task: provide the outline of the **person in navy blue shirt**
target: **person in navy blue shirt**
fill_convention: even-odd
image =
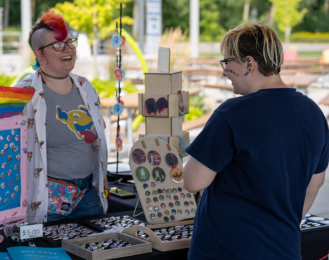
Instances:
[[[245,23],[227,32],[222,41],[221,46],[223,74],[232,82],[233,92],[242,96],[227,100],[215,110],[202,131],[186,150],[191,156],[184,168],[183,175],[186,189],[191,192],[204,191],[199,203],[194,222],[194,231],[188,256],[190,260],[224,259],[259,260],[267,259],[280,260],[300,260],[300,223],[302,218],[309,210],[319,189],[323,184],[329,156],[327,121],[320,109],[311,99],[292,88],[288,88],[280,78],[280,67],[283,62],[283,52],[282,45],[275,32],[267,26],[259,23]]]

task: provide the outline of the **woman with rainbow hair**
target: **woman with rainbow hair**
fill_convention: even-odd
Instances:
[[[28,133],[28,151],[29,156],[28,165],[28,219],[30,220],[36,217],[43,218],[44,221],[54,221],[69,218],[75,218],[106,213],[108,203],[103,191],[107,186],[107,149],[104,131],[105,125],[101,110],[99,97],[94,87],[86,78],[71,73],[75,65],[76,57],[77,38],[70,37],[64,18],[50,10],[43,15],[30,32],[29,43],[36,58],[35,73],[17,84],[16,87],[36,89],[36,91],[31,101],[26,106],[23,112],[28,118],[29,122]]]

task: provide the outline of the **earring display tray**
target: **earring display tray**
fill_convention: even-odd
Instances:
[[[301,222],[300,226],[301,230],[302,233],[316,230],[321,229],[328,229],[329,227],[329,219],[326,219],[326,218],[313,215],[307,213]]]
[[[146,226],[148,225],[147,223],[134,218],[126,215],[127,216],[115,216],[107,217],[99,219],[84,220],[82,221],[85,225],[86,224],[96,230],[103,232],[103,231],[111,229],[115,227],[122,226],[126,228],[128,228],[134,225]]]
[[[67,240],[63,241],[62,245],[62,249],[73,254],[78,256],[84,259],[91,260],[98,260],[113,259],[135,255],[150,253],[152,252],[152,244],[146,241],[132,236],[128,234],[120,233],[109,233],[107,234],[102,234],[89,237],[80,238],[72,240]],[[92,250],[82,247],[88,244],[95,243],[95,245],[112,239],[120,242],[124,241],[130,244],[129,246],[119,247],[114,247],[110,249],[98,250],[90,251]]]
[[[76,239],[76,238],[85,237],[88,235],[92,234],[97,233],[97,232],[91,229],[81,225],[74,223],[70,223],[68,224],[50,225],[46,227],[43,228],[43,235],[42,239],[43,239],[52,245],[56,246],[60,246],[62,242],[62,241]]]
[[[189,248],[191,241],[193,233],[193,227],[194,219],[172,223],[168,223],[157,225],[151,225],[146,227],[140,226],[133,226],[124,230],[123,233],[129,234],[136,237],[143,239],[152,243],[152,247],[160,251],[169,251],[186,248]]]
[[[185,189],[183,177],[183,168],[182,161],[177,150],[172,146],[159,138],[152,136],[147,136],[136,141],[130,152],[129,158],[129,162],[132,174],[139,197],[142,205],[146,220],[149,224],[157,224],[174,222],[194,218],[196,211],[196,204],[194,196]]]

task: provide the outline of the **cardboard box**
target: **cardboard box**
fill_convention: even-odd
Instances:
[[[165,95],[174,94],[178,92],[178,90],[182,90],[182,72],[180,71],[170,71],[170,73],[162,73],[158,71],[151,71],[147,73],[145,73],[145,93],[150,94],[163,94]]]
[[[166,118],[152,117],[146,117],[146,135],[154,134],[159,135],[166,135],[173,136],[181,134],[182,130],[182,117],[170,117]]]

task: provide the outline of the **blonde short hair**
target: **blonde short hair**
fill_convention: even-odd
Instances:
[[[260,23],[252,23],[248,22],[240,25],[235,28],[228,31],[225,35],[222,41],[220,50],[223,55],[226,54],[232,55],[235,59],[241,63],[243,62],[246,56],[252,56],[258,63],[259,72],[265,76],[270,76],[274,74],[279,74],[281,66],[283,62],[283,47],[275,31],[268,26]]]

